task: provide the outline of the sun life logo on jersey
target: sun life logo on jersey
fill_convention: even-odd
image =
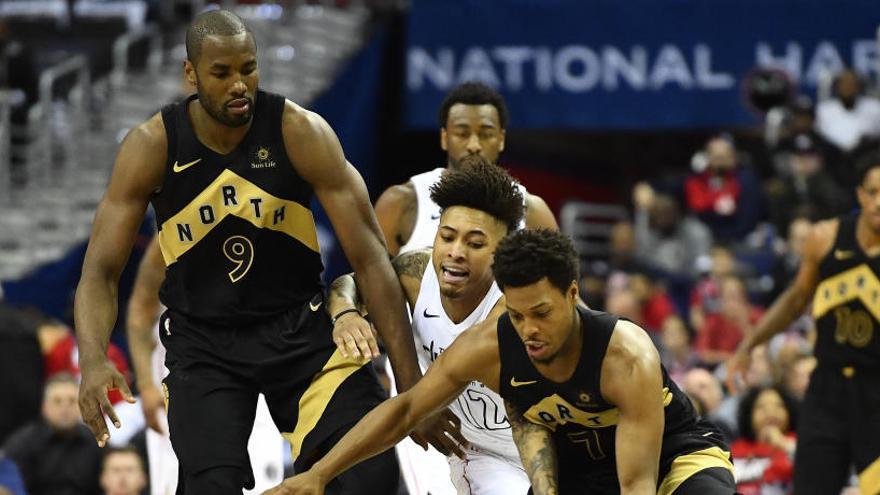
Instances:
[[[269,148],[260,146],[255,154],[256,161],[251,162],[252,169],[272,168],[276,167],[276,162],[273,160],[271,160],[271,154]]]
[[[591,402],[591,398],[589,394],[585,392],[581,392],[579,395],[577,402],[576,400],[576,405],[583,407],[592,405]]]

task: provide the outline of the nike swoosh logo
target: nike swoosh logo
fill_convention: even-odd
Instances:
[[[427,312],[427,308],[426,307],[422,315],[426,318],[437,318],[441,315],[438,314],[434,315],[430,314]]]
[[[856,255],[854,251],[848,251],[837,249],[834,251],[834,255],[835,259],[840,260],[845,260],[851,258]]]
[[[182,165],[178,165],[178,163],[176,160],[173,166],[173,170],[176,174],[200,162],[203,159],[199,159],[195,160]]]
[[[713,432],[707,432],[702,435],[703,437],[707,437],[713,434]]]
[[[431,215],[431,220],[436,220],[440,218],[442,214],[442,212],[440,213],[435,214],[437,215]]]
[[[309,304],[310,310],[313,312],[317,311],[321,306],[323,302],[324,301],[322,301],[315,304],[311,302]]]
[[[511,377],[510,383],[512,387],[517,387],[534,384],[537,383],[537,380],[527,381],[523,381],[519,382],[513,377]]]

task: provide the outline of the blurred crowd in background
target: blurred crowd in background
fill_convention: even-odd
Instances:
[[[809,313],[768,343],[753,349],[749,368],[733,389],[727,384],[726,362],[797,271],[806,237],[815,221],[851,212],[856,208],[854,166],[880,146],[880,103],[873,77],[844,64],[815,87],[804,87],[777,66],[742,75],[742,102],[755,115],[753,124],[676,129],[594,130],[515,129],[521,110],[511,103],[510,151],[500,159],[532,191],[545,197],[564,228],[584,248],[580,292],[590,307],[627,317],[649,331],[672,378],[689,394],[701,413],[719,426],[731,444],[741,493],[748,495],[790,492],[799,406],[816,363],[812,350],[816,332]],[[124,429],[113,434],[110,449],[100,450],[79,418],[77,402],[77,353],[70,308],[92,213],[108,176],[114,150],[126,129],[186,91],[180,83],[182,34],[186,24],[204,3],[179,1],[59,2],[13,0],[0,3],[0,173],[0,411],[0,494],[149,494],[143,438],[144,421],[138,405],[121,404]],[[405,2],[232,2],[258,36],[266,84],[327,116],[375,194],[413,173],[441,165],[436,129],[407,129],[399,94],[402,55],[395,58],[410,5]],[[384,36],[385,69],[374,94],[362,96],[345,89],[370,69],[359,61],[377,36]],[[123,278],[119,307],[124,309],[139,257],[156,227],[149,217]],[[132,377],[122,317],[109,350],[112,360],[127,377]],[[346,97],[375,99],[374,119],[352,123],[337,116],[363,107],[346,103]],[[328,280],[344,270],[331,235],[322,239]],[[46,69],[71,64],[77,54],[86,54],[86,63],[47,79]],[[657,155],[657,163],[647,163],[632,149],[615,158],[615,150],[645,146]],[[275,25],[299,25],[287,42],[284,32],[260,31]],[[544,157],[562,163],[553,179],[544,174]],[[543,136],[563,149],[555,155],[539,142]],[[591,183],[573,194],[562,184]],[[364,152],[364,138],[376,146]]]

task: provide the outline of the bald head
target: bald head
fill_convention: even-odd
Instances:
[[[187,30],[186,35],[186,44],[187,58],[193,65],[197,64],[205,38],[209,36],[234,36],[247,32],[253,40],[253,36],[240,17],[231,12],[224,10],[213,10],[201,14],[196,17]]]

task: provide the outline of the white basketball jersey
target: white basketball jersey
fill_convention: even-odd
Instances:
[[[410,251],[432,247],[439,224],[441,209],[430,197],[430,187],[440,180],[445,168],[436,168],[436,169],[411,177],[410,181],[413,185],[417,199],[417,208],[415,225],[409,239],[399,250],[398,255]],[[528,193],[524,186],[517,184],[525,202]],[[520,229],[525,228],[525,219],[520,222]]]
[[[451,322],[441,304],[439,282],[432,264],[428,264],[422,279],[420,289],[413,313],[412,326],[422,343],[418,353],[420,364],[423,369],[428,367],[445,349],[449,347],[461,332],[486,319],[503,293],[494,282],[483,299],[473,312],[458,324]],[[471,444],[480,449],[508,458],[519,464],[519,454],[512,439],[510,425],[507,419],[504,403],[501,397],[481,383],[475,381],[470,383],[459,397],[450,405],[450,409],[459,417],[463,434]]]

